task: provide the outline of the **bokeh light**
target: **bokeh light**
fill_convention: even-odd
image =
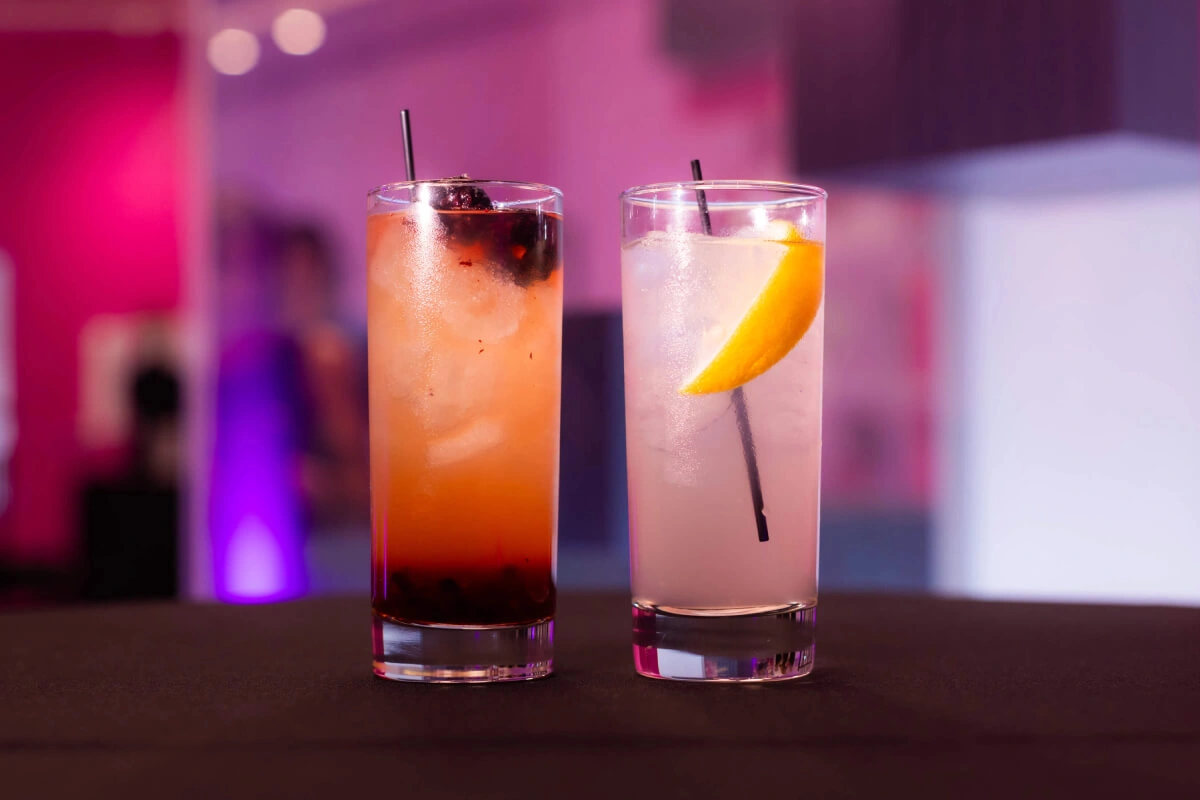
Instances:
[[[212,36],[208,44],[207,53],[210,64],[220,73],[228,75],[242,75],[251,70],[258,62],[260,50],[256,37],[246,30],[230,28],[221,30]]]
[[[294,8],[280,13],[272,23],[272,37],[279,48],[285,53],[292,55],[307,55],[317,50],[323,43],[326,32],[325,22],[320,15],[310,10]]]

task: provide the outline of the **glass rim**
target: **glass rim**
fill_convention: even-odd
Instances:
[[[378,198],[386,192],[410,189],[423,185],[452,186],[502,186],[510,189],[525,190],[545,196],[520,201],[523,202],[535,202],[551,199],[563,200],[563,192],[557,188],[543,183],[496,179],[481,179],[450,177],[449,178],[408,180],[386,183],[375,187],[367,192],[367,198]]]
[[[725,207],[741,205],[781,204],[785,203],[827,199],[828,193],[823,189],[814,185],[768,180],[696,180],[690,181],[660,182],[632,187],[622,191],[619,197],[622,202],[669,205],[679,203],[695,204],[695,199],[656,198],[658,194],[669,191],[721,191],[725,190],[774,192],[784,196],[776,200],[725,200],[706,198],[709,207]]]

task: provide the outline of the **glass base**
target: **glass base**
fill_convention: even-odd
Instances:
[[[635,668],[639,674],[653,678],[689,681],[744,682],[778,681],[803,677],[812,671],[815,652],[815,607],[794,606],[756,613],[720,616],[670,613],[660,608],[633,604],[633,652]]]
[[[444,683],[481,683],[530,680],[550,675],[553,670],[553,620],[513,626],[440,626],[403,623],[373,613],[373,666],[375,675],[389,680]]]

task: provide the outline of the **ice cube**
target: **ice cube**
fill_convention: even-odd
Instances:
[[[413,211],[389,214],[371,218],[368,234],[370,241],[369,250],[372,257],[368,269],[369,279],[396,297],[411,303],[414,298],[419,302],[425,301],[430,293],[437,290],[436,283],[446,251],[444,233],[435,218],[429,218],[414,207]]]
[[[501,361],[471,348],[475,345],[467,345],[469,352],[439,352],[426,359],[414,400],[422,423],[428,430],[436,434],[459,428],[469,418],[476,415],[490,403],[503,377],[503,367]]]
[[[762,435],[777,444],[795,448],[819,443],[821,407],[821,372],[824,311],[822,306],[808,332],[785,358],[761,376],[747,385],[747,398],[754,408],[762,408],[756,419],[756,429],[761,429]]]
[[[660,453],[665,478],[671,483],[682,486],[696,485],[701,477],[699,469],[713,449],[713,443],[736,433],[736,423],[732,410],[730,394],[726,393],[701,396],[685,396],[678,393],[676,380],[664,369],[641,372],[631,395],[627,412],[630,435],[642,445]]]
[[[445,267],[440,286],[442,320],[465,339],[475,341],[482,339],[485,344],[509,337],[518,330],[526,309],[527,290],[508,279],[495,265],[466,259],[461,259]]]
[[[386,360],[383,361],[383,371],[388,392],[395,397],[406,399],[416,397],[418,393],[427,390],[426,361],[424,350],[414,336],[402,332],[387,344]]]
[[[427,452],[427,464],[432,467],[446,466],[475,456],[496,446],[504,440],[504,429],[498,421],[489,419],[479,419],[470,423],[464,428],[450,435],[434,441],[430,445]]]
[[[734,238],[764,240],[776,242],[788,240],[795,235],[795,228],[788,220],[779,219],[769,220],[764,209],[754,209],[764,213],[758,214],[752,212],[753,224],[739,229],[734,234]]]
[[[668,481],[681,486],[695,486],[700,482],[700,467],[704,460],[722,449],[715,443],[729,438],[736,425],[729,394],[722,393],[695,397],[679,397],[669,402],[665,428],[666,474]]]

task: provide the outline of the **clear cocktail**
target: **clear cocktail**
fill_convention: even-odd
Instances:
[[[644,675],[689,679],[756,680],[796,677],[812,670],[812,630],[817,591],[824,260],[824,192],[786,184],[709,182],[642,187],[623,195],[624,239],[622,261],[627,443],[636,665]],[[705,234],[695,190],[705,191],[713,231]]]

